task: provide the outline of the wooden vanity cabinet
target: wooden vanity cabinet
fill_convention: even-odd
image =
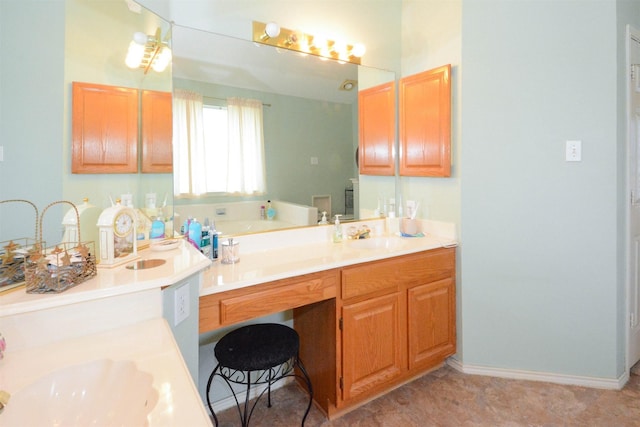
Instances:
[[[73,82],[72,87],[72,173],[137,173],[138,169],[137,147],[138,135],[138,89],[117,87],[87,83]]]
[[[169,92],[164,92],[144,90],[141,96],[142,155],[141,168],[142,173],[171,173],[173,169],[172,144],[172,94]]]
[[[364,175],[374,175],[393,176],[395,172],[394,147],[395,139],[395,82],[389,82],[384,84],[359,91],[358,96],[359,140],[358,154],[359,172]]]
[[[455,306],[455,248],[440,248],[293,277],[202,296],[199,301],[199,332],[202,333],[293,308],[293,324],[300,337],[300,357],[311,379],[316,404],[332,419],[438,366],[456,351]]]
[[[342,268],[340,329],[341,345],[341,375],[338,381],[341,394],[337,407],[345,407],[376,396],[437,366],[456,351],[455,310],[455,249],[440,249]]]
[[[399,80],[399,131],[400,137],[399,172],[401,176],[450,177],[451,158],[451,64],[403,78]]]

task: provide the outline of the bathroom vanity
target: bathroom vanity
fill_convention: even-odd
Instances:
[[[228,265],[216,263],[205,271],[200,300],[200,317],[199,328],[201,333],[293,308],[293,323],[301,338],[301,357],[312,379],[315,402],[331,419],[439,366],[456,351],[455,278],[455,241],[450,234],[432,234],[419,238],[384,236],[332,244],[327,234],[332,227],[317,227],[317,240],[307,234],[302,245],[294,230],[275,239],[283,246],[245,251],[238,264]],[[242,244],[256,245],[247,238]],[[286,240],[297,243],[287,246]]]

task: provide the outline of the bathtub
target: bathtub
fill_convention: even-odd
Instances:
[[[270,231],[287,228],[312,225],[316,225],[318,212],[316,207],[301,205],[282,201],[272,200],[272,206],[276,211],[276,217],[270,220],[260,218],[260,206],[266,206],[266,201],[253,201],[207,204],[174,205],[174,230],[179,232],[184,221],[190,217],[195,218],[203,224],[206,218],[211,222],[215,222],[215,229],[225,235],[234,235]]]

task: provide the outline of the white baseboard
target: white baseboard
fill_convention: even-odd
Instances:
[[[449,358],[446,363],[454,369],[460,372],[467,374],[488,376],[512,379],[538,381],[559,384],[581,386],[593,388],[621,390],[629,379],[629,372],[625,372],[623,375],[616,379],[599,378],[540,372],[509,369],[498,368],[464,364],[458,360],[453,358]]]

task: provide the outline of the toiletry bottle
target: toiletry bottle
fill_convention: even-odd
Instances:
[[[275,216],[276,212],[274,208],[272,207],[271,202],[272,201],[268,200],[267,205],[267,219],[272,220]]]
[[[188,236],[189,241],[198,249],[200,249],[200,245],[202,237],[202,225],[198,222],[196,218],[194,218],[189,225]]]
[[[210,229],[209,220],[206,216],[203,225],[201,234],[202,236],[200,244],[200,250],[205,256],[209,257],[211,248],[210,237]]]
[[[149,234],[149,238],[152,239],[164,238],[165,236],[165,226],[164,219],[160,217],[155,217],[151,225],[151,229]]]
[[[181,234],[188,237],[189,226],[191,221],[192,221],[192,217],[190,216],[184,221],[183,226],[181,232]]]
[[[209,238],[211,247],[209,255],[210,255],[210,259],[214,260],[218,258],[218,233],[215,228],[215,224],[214,220],[211,224],[209,232],[210,236]]]
[[[337,214],[335,216],[335,222],[333,236],[333,243],[337,243],[342,241],[342,227],[340,223],[339,217],[343,215]]]
[[[328,224],[328,222],[326,216],[326,211],[323,211],[322,213],[322,217],[320,221],[317,223],[320,225]]]
[[[260,219],[263,220],[264,220],[266,216],[265,207],[263,204],[260,208]]]

